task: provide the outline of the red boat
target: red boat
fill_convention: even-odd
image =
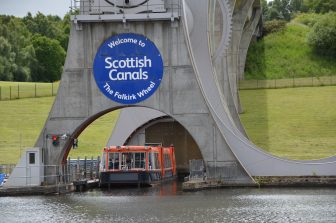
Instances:
[[[100,183],[102,186],[106,185],[117,184],[121,185],[126,184],[145,185],[176,177],[176,168],[174,148],[173,146],[168,147],[156,146],[111,146],[104,148],[100,169]]]

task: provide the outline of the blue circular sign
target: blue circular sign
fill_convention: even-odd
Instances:
[[[133,104],[138,103],[150,97],[157,89],[161,82],[163,74],[163,61],[160,52],[154,43],[144,36],[137,34],[128,33],[113,36],[106,40],[99,48],[94,60],[93,69],[95,80],[101,92],[113,101],[123,104]]]

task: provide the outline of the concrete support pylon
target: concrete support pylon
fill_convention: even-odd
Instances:
[[[36,144],[37,147],[42,147],[45,152],[45,164],[50,165],[59,165],[64,161],[72,145],[72,141],[95,119],[108,112],[125,107],[143,107],[159,111],[179,122],[191,135],[200,149],[203,158],[207,166],[208,178],[226,178],[234,182],[247,184],[253,181],[230,150],[211,116],[198,84],[185,39],[185,31],[182,20],[186,17],[181,17],[180,21],[145,21],[129,22],[125,24],[121,21],[105,22],[82,22],[79,27],[74,22],[72,25],[68,51],[61,82],[57,96],[44,128]],[[144,35],[155,44],[164,58],[164,72],[161,84],[157,91],[149,98],[137,104],[125,105],[114,102],[102,94],[96,85],[93,75],[93,60],[99,46],[108,38],[119,33],[134,33]],[[54,146],[49,138],[53,135],[64,136],[58,146]],[[53,174],[52,170],[46,169],[46,174]],[[236,174],[229,177],[229,171],[231,176],[233,168]]]

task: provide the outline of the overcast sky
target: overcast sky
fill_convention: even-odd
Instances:
[[[65,13],[69,11],[70,3],[71,5],[71,0],[0,0],[0,14],[12,15],[20,17],[26,16],[28,12],[30,12],[34,15],[39,11],[46,15],[50,14],[53,15],[57,15],[61,17],[62,17],[66,14]]]

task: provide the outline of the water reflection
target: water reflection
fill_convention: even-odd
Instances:
[[[175,183],[149,188],[114,188],[110,190],[95,190],[83,193],[77,193],[60,196],[11,197],[0,198],[0,222],[335,222],[336,216],[336,190],[320,188],[306,189],[223,189],[194,192],[182,192],[180,183]]]

